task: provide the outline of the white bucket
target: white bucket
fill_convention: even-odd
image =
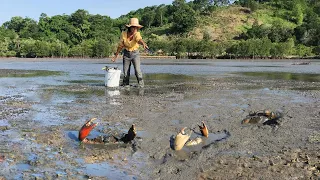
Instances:
[[[117,87],[119,86],[120,78],[121,70],[112,68],[108,68],[110,69],[106,69],[105,80],[105,86],[110,87]]]

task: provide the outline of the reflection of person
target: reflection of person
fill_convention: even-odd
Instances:
[[[142,77],[142,73],[140,67],[140,56],[138,48],[139,48],[139,44],[143,46],[144,49],[148,49],[148,47],[144,41],[143,41],[139,31],[138,30],[143,27],[139,23],[138,19],[136,18],[132,18],[131,17],[130,22],[127,26],[127,31],[122,32],[121,35],[119,44],[116,52],[114,57],[112,59],[113,62],[115,62],[118,56],[119,52],[123,49],[124,49],[123,60],[123,71],[124,75],[123,80],[123,84],[124,86],[129,85],[130,71],[131,64],[132,62],[135,70],[135,73],[139,86],[142,87],[144,86],[144,82]]]

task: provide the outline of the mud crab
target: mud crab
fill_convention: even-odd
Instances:
[[[85,123],[79,131],[79,135],[78,137],[79,141],[84,142],[82,143],[95,144],[113,143],[117,143],[121,142],[126,143],[130,142],[135,138],[137,133],[136,132],[135,124],[133,124],[125,135],[119,138],[112,135],[110,136],[99,136],[95,138],[91,139],[88,139],[87,137],[90,133],[98,124],[99,123],[93,123],[94,120],[96,120],[96,118],[92,118]]]
[[[192,132],[191,130],[189,133],[187,133],[184,131],[188,128],[187,127],[183,127],[175,137],[174,141],[174,145],[173,146],[174,150],[181,150],[186,144],[186,146],[190,146],[197,145],[203,142],[203,140],[202,139],[198,137],[194,139],[190,140],[189,140],[191,136]],[[206,125],[202,120],[202,125],[198,125],[199,128],[202,136],[206,137],[210,136],[209,135],[208,129]]]
[[[273,112],[269,110],[262,110],[258,111],[253,111],[249,112],[249,115],[244,118],[241,123],[244,124],[256,124],[271,125],[278,124],[278,119],[281,118],[281,114],[278,112]]]

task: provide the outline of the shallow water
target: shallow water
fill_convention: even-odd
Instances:
[[[9,74],[0,76],[0,98],[0,105],[4,108],[11,98],[15,100],[21,99],[33,102],[32,107],[34,111],[28,126],[20,129],[13,128],[20,125],[10,124],[8,118],[0,119],[0,126],[7,126],[12,129],[0,131],[1,138],[9,140],[0,148],[0,153],[5,154],[10,153],[10,146],[14,143],[22,144],[26,149],[37,148],[35,152],[26,152],[27,155],[44,154],[54,163],[54,172],[62,178],[68,175],[62,168],[71,168],[73,164],[62,160],[54,160],[55,155],[60,153],[60,150],[47,149],[47,144],[38,143],[34,141],[33,133],[41,133],[34,130],[32,125],[43,127],[54,127],[64,125],[69,125],[74,128],[64,132],[68,142],[66,156],[73,157],[79,156],[76,162],[83,165],[74,167],[72,173],[83,171],[89,176],[106,177],[112,179],[135,179],[139,177],[139,173],[136,169],[128,170],[130,165],[134,164],[143,167],[144,163],[143,152],[137,151],[131,157],[127,151],[121,151],[119,158],[114,158],[114,165],[105,160],[88,164],[85,160],[85,150],[90,150],[90,146],[80,149],[77,140],[78,130],[88,115],[79,113],[78,117],[70,117],[65,105],[74,103],[74,109],[84,109],[88,103],[105,99],[105,111],[111,111],[113,107],[121,106],[120,97],[135,96],[153,96],[157,94],[166,94],[165,99],[174,102],[179,100],[185,91],[194,90],[202,90],[206,88],[207,78],[245,76],[249,78],[256,77],[263,79],[273,79],[309,82],[319,82],[320,72],[320,61],[315,60],[311,61],[311,65],[302,66],[296,65],[291,65],[293,61],[240,61],[180,60],[142,60],[142,66],[146,87],[141,89],[136,87],[104,88],[105,73],[101,68],[105,66],[117,66],[121,69],[122,65],[118,63],[112,64],[106,61],[98,60],[63,61],[54,59],[42,62],[19,59],[0,59],[1,69],[30,70],[47,70],[57,72],[51,75],[38,73],[31,76],[22,74],[27,73],[17,71],[21,75]],[[186,159],[192,152],[197,151],[228,137],[229,133],[223,132],[215,134],[211,134],[209,140],[200,146],[192,147],[186,147],[175,155],[179,159]],[[22,179],[23,172],[34,171],[34,177],[42,177],[42,171],[24,161],[5,166],[16,174],[15,178]],[[229,104],[223,99],[218,99],[221,105],[243,109],[249,109],[248,105],[242,102]],[[101,127],[108,123],[101,119],[102,126],[96,128],[90,137],[101,134]],[[195,109],[202,108],[202,103],[197,100],[189,101]],[[137,134],[142,138],[151,135],[148,131],[139,129]],[[184,122],[178,119],[173,119],[170,125],[178,127]],[[276,94],[281,94],[281,92],[276,92],[269,89],[261,89],[257,92]],[[135,123],[138,119],[128,118],[124,120],[129,124]],[[138,84],[132,71],[131,81],[133,85]],[[308,101],[297,97],[293,101],[304,102]],[[101,116],[107,112],[96,112]],[[125,133],[128,129],[117,129]],[[30,136],[31,141],[24,141]],[[219,117],[213,113],[212,118]],[[120,156],[126,157],[127,162]],[[72,119],[80,119],[73,122]],[[16,106],[23,106],[18,103]]]

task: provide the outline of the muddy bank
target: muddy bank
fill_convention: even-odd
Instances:
[[[320,141],[320,82],[314,79],[310,81],[278,78],[266,78],[262,76],[250,76],[242,74],[229,74],[225,76],[205,76],[162,74],[146,74],[146,87],[142,89],[134,87],[113,89],[103,87],[103,76],[82,76],[82,80],[66,78],[64,73],[57,77],[59,84],[49,83],[39,84],[37,78],[27,78],[29,84],[20,86],[5,82],[6,93],[1,94],[0,103],[1,112],[0,119],[1,148],[0,153],[0,174],[7,179],[136,179],[310,179],[320,177],[320,155],[319,151]],[[77,139],[78,131],[86,120],[97,116],[99,124],[90,135],[111,134],[118,135],[127,131],[132,123],[136,124],[138,136],[133,142],[124,146],[110,145],[88,145],[80,144]],[[170,139],[183,127],[197,129],[197,124],[204,120],[209,128],[210,143],[194,147],[185,147],[180,151],[174,151],[170,146]],[[242,119],[246,117],[249,112],[266,109],[283,113],[278,125],[241,124]],[[195,132],[193,138],[200,136]],[[30,83],[35,85],[30,88]],[[134,85],[136,80],[132,79]]]

